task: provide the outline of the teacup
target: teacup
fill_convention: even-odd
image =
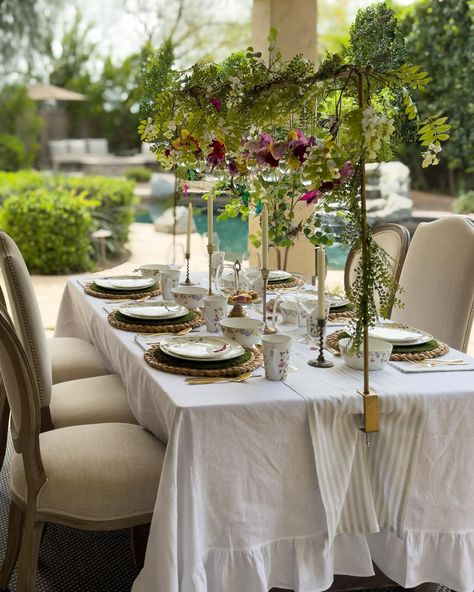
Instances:
[[[391,355],[393,346],[389,343],[375,338],[369,338],[369,370],[380,370],[388,361]],[[364,362],[363,343],[358,351],[354,351],[351,348],[351,344],[352,338],[343,338],[339,340],[339,346],[344,362],[351,367],[360,370],[364,370]]]
[[[171,289],[172,298],[174,298],[175,302],[184,306],[191,310],[200,310],[203,306],[203,297],[207,294],[208,290],[206,288],[197,286],[176,286]]]
[[[136,271],[140,271],[143,276],[152,277],[158,282],[160,279],[160,273],[166,270],[173,269],[173,266],[165,264],[144,264],[139,267]]]
[[[291,337],[286,335],[276,334],[264,335],[262,339],[265,374],[266,379],[274,381],[286,380],[289,365],[289,361],[291,341]]]
[[[172,290],[178,286],[180,274],[180,270],[170,269],[166,269],[160,272],[160,280],[162,296],[164,300],[172,300],[173,298]]]
[[[235,341],[244,347],[253,347],[259,342],[264,330],[265,324],[261,321],[256,319],[246,318],[237,318],[226,318],[220,321],[219,324],[223,333],[224,337]]]
[[[228,305],[228,300],[227,296],[217,295],[207,295],[203,297],[204,305],[204,319],[206,323],[206,329],[210,332],[218,332],[220,328],[219,322],[226,317]]]

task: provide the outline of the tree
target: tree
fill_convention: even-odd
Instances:
[[[425,93],[420,93],[417,104],[422,115],[431,112],[439,112],[448,117],[451,125],[450,140],[445,147],[445,158],[440,167],[430,170],[428,175],[416,168],[417,183],[454,193],[462,189],[466,190],[474,188],[474,166],[471,158],[474,153],[474,129],[472,125],[474,109],[474,63],[472,57],[474,53],[474,4],[469,0],[422,0],[408,13],[403,22],[407,51],[411,62],[421,64],[423,68],[430,72],[432,80]],[[406,149],[404,156],[411,166],[411,152]]]

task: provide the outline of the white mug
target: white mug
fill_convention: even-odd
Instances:
[[[291,337],[286,335],[274,334],[262,336],[263,354],[264,358],[265,376],[267,380],[278,381],[286,379],[289,366],[289,362],[291,341]]]
[[[206,329],[210,332],[218,332],[220,328],[219,322],[227,316],[228,299],[227,296],[213,295],[208,295],[203,297],[204,305],[204,319],[206,323]]]
[[[160,272],[160,280],[162,296],[163,300],[173,300],[173,295],[171,290],[177,286],[179,282],[180,272],[179,270],[172,269],[168,269]]]

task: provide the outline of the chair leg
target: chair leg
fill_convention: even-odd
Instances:
[[[135,564],[138,569],[142,569],[144,564],[145,554],[146,553],[148,525],[140,525],[131,528],[131,545],[133,557]]]
[[[8,426],[9,422],[10,412],[8,401],[3,384],[1,384],[0,387],[0,471],[2,469],[7,444],[8,434]]]
[[[19,559],[17,587],[17,592],[34,592],[36,579],[37,567],[39,553],[42,534],[45,524],[44,522],[37,522],[33,520],[29,520],[27,515],[27,517]]]
[[[10,504],[8,530],[7,546],[4,561],[0,571],[0,589],[6,589],[7,587],[19,555],[22,539],[24,517],[24,513],[20,507],[13,501]]]

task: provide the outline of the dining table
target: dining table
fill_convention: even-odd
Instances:
[[[368,439],[359,428],[364,399],[358,392],[362,384],[362,372],[347,366],[339,356],[326,352],[334,367],[317,369],[306,363],[317,355],[298,327],[279,325],[279,330],[292,335],[290,370],[285,381],[268,381],[261,367],[246,381],[189,386],[183,376],[154,369],[144,359],[145,336],[111,327],[107,315],[117,304],[84,293],[84,279],[71,278],[64,289],[54,335],[84,338],[95,345],[98,355],[109,371],[121,375],[135,420],[167,445],[143,568],[133,584],[132,592],[267,592],[273,587],[303,592],[318,592],[330,587],[335,574],[367,577],[373,574],[373,562],[396,583],[409,589],[425,582],[436,582],[459,592],[471,592],[474,588],[474,359],[454,349],[445,357],[465,360],[464,366],[406,370],[391,363],[370,374],[371,389],[378,394],[380,407],[380,430]],[[191,274],[191,279],[206,286],[206,274]],[[195,334],[207,334],[203,326]]]

